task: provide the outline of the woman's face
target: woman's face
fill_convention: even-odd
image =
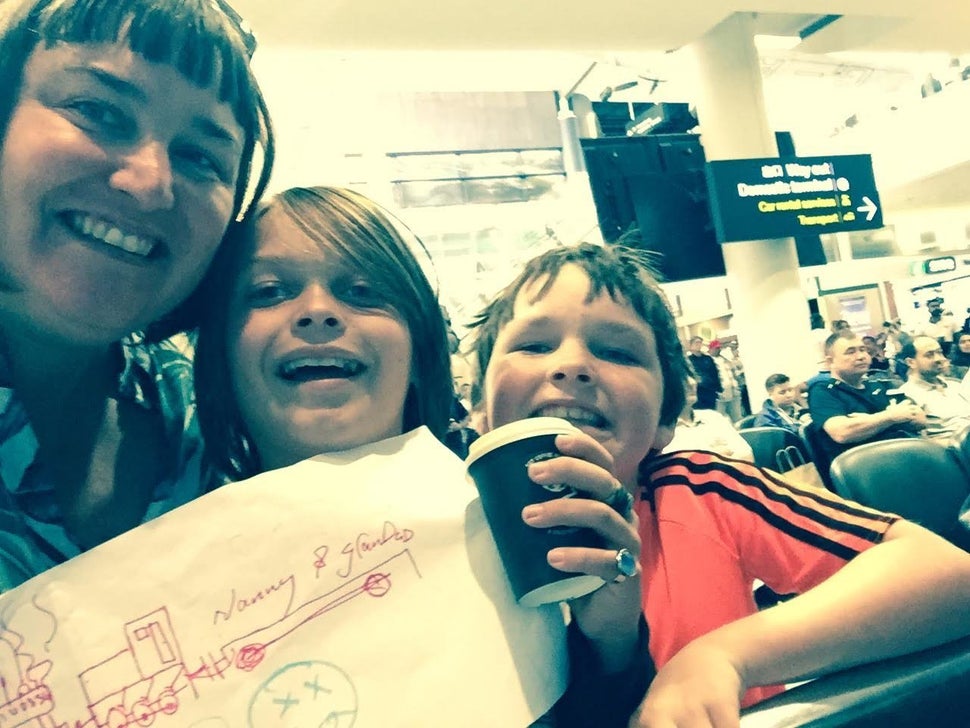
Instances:
[[[257,254],[235,283],[230,310],[228,339],[232,384],[244,422],[255,443],[264,469],[282,467],[324,452],[348,449],[402,434],[405,399],[412,379],[412,347],[410,329],[365,272],[351,266],[313,240],[279,208],[272,208],[259,220]]]
[[[5,326],[66,344],[103,345],[150,324],[179,304],[196,286],[218,246],[230,220],[245,135],[228,104],[219,101],[215,91],[195,86],[171,66],[149,63],[122,44],[58,44],[49,48],[38,47],[28,58],[19,100],[13,110],[0,151],[0,313]]]
[[[965,335],[960,337],[958,344],[959,350],[964,353],[970,354],[970,335]]]

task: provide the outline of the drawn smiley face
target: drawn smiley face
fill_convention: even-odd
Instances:
[[[279,669],[264,682],[254,695],[249,708],[249,728],[352,728],[355,722],[358,708],[356,691],[349,677],[341,669],[330,663],[318,661],[308,661],[289,664]]]

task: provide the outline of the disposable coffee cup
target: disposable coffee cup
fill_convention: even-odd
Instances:
[[[485,434],[471,444],[466,463],[468,474],[478,488],[484,512],[497,546],[514,595],[519,604],[530,607],[576,598],[592,592],[604,584],[604,580],[594,575],[572,574],[554,569],[547,562],[548,550],[559,547],[580,547],[605,548],[601,537],[592,529],[567,526],[536,528],[525,524],[521,514],[525,506],[565,498],[586,497],[567,484],[541,486],[529,478],[527,468],[528,463],[559,457],[554,441],[558,434],[573,434],[580,431],[566,420],[552,417],[538,417],[513,422]]]

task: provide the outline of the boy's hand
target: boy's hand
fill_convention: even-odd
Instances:
[[[527,507],[523,512],[523,519],[530,526],[545,528],[562,525],[592,528],[602,537],[607,548],[556,548],[548,552],[547,561],[556,569],[567,572],[592,574],[603,578],[607,583],[592,593],[569,603],[573,617],[582,631],[595,645],[605,672],[616,672],[629,665],[636,647],[641,606],[639,567],[641,545],[637,529],[636,515],[630,506],[624,516],[604,500],[632,503],[632,499],[617,498],[617,489],[622,487],[612,473],[612,458],[602,445],[585,433],[557,436],[556,445],[562,456],[529,465],[529,477],[538,484],[566,483],[587,494],[590,498],[565,498]],[[614,581],[618,578],[617,554],[620,549],[628,550],[637,563],[637,575],[620,582]]]
[[[696,642],[687,646],[671,659],[658,673],[641,705],[630,721],[629,728],[737,728],[740,724],[740,697],[743,692],[743,681],[735,666],[723,651],[706,647]]]

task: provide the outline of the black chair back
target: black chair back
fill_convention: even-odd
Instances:
[[[970,480],[958,461],[953,449],[934,441],[921,438],[907,438],[862,444],[840,454],[832,461],[831,476],[834,490],[844,497],[877,509],[895,513],[951,540],[966,542],[957,521],[960,507],[970,495]]]
[[[743,417],[734,423],[734,427],[739,430],[754,427],[758,416],[757,414],[752,414]]]
[[[955,454],[966,472],[970,477],[970,427],[968,427],[954,437],[952,445]]]
[[[760,467],[765,467],[780,472],[785,472],[795,466],[812,461],[810,456],[799,436],[788,430],[778,427],[751,427],[738,430],[739,434],[751,447],[754,454],[754,463]],[[794,447],[794,452],[787,450]]]

